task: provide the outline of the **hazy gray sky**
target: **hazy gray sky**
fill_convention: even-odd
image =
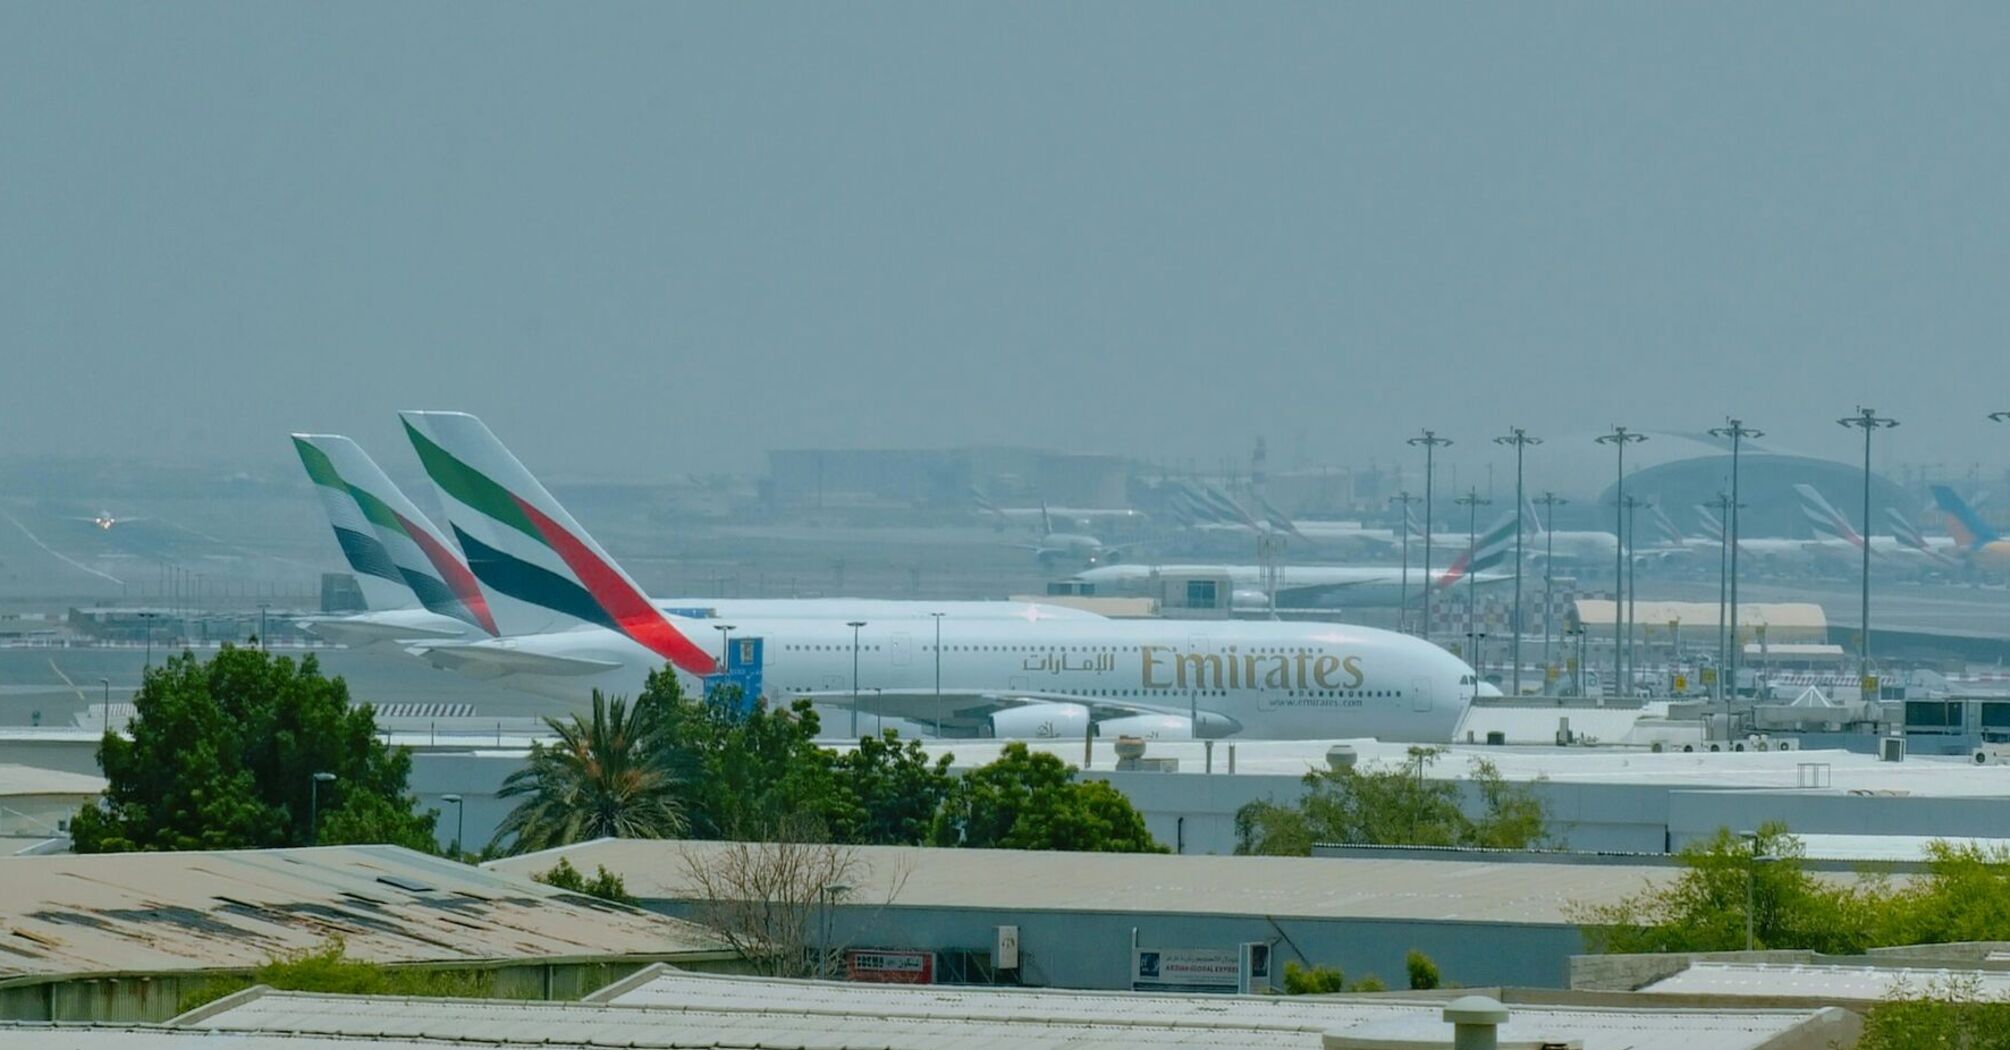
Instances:
[[[1220,461],[1267,433],[1277,460],[1391,461],[1420,424],[1478,441],[1513,422],[1557,434],[1612,422],[1693,429],[1736,409],[1803,449],[1847,454],[1833,417],[1861,398],[1905,419],[1894,454],[1913,461],[1999,461],[1985,411],[2010,406],[2003,380],[2010,287],[2010,5],[1798,4],[546,4],[8,4],[0,8],[0,455],[114,451],[247,465],[285,458],[287,429],[334,429],[401,456],[394,409],[457,406],[481,413],[531,462],[555,470],[642,477],[757,467],[764,447],[1013,442]]]

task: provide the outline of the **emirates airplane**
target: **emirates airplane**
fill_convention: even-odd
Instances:
[[[1370,737],[1401,741],[1449,741],[1478,689],[1475,675],[1466,663],[1421,639],[1382,630],[1322,623],[1071,620],[945,617],[938,623],[873,619],[864,613],[834,612],[828,617],[739,616],[725,667],[705,645],[708,624],[660,609],[476,417],[456,412],[403,413],[407,435],[441,494],[448,519],[504,637],[470,642],[420,642],[413,647],[438,665],[488,676],[508,676],[513,685],[575,700],[591,688],[633,696],[651,672],[669,666],[693,689],[729,672],[754,673],[759,693],[771,698],[805,697],[840,706],[858,704],[888,716],[943,723],[946,734],[1034,737],[1084,734],[1295,739]]]
[[[432,640],[473,640],[500,636],[481,589],[455,541],[444,535],[353,440],[339,435],[295,434],[292,439],[370,611],[354,615],[311,618],[301,621],[322,638],[352,646]],[[673,598],[655,600],[660,610],[723,622],[744,617],[896,618],[925,620],[935,612],[960,618],[1009,618],[1018,620],[1103,619],[1094,613],[1055,605],[1004,601],[925,602],[844,598],[714,600]]]

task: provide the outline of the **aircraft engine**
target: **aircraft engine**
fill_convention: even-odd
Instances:
[[[1067,738],[1080,738],[1086,734],[1091,724],[1087,708],[1080,705],[1056,703],[1039,703],[1004,709],[990,716],[990,735],[996,738],[1029,740]]]
[[[1102,720],[1096,726],[1098,736],[1107,739],[1129,736],[1149,740],[1193,740],[1192,723],[1187,717],[1171,715],[1145,714]]]
[[[1241,727],[1232,719],[1211,712],[1200,711],[1197,735],[1193,721],[1185,716],[1166,714],[1142,714],[1102,720],[1096,724],[1097,734],[1104,739],[1114,739],[1120,736],[1131,736],[1146,739],[1172,740],[1217,739],[1233,734]]]

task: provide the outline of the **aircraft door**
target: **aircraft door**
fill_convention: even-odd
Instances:
[[[891,642],[891,662],[893,667],[904,668],[911,666],[912,656],[912,644],[910,635],[905,632],[897,632],[892,635]]]
[[[1430,679],[1425,677],[1413,678],[1411,693],[1412,710],[1418,712],[1427,712],[1431,710],[1433,705],[1432,684]]]

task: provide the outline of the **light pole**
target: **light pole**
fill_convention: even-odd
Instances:
[[[1543,526],[1546,549],[1545,559],[1543,616],[1544,634],[1544,693],[1549,691],[1548,681],[1552,666],[1552,654],[1551,647],[1553,604],[1552,588],[1553,576],[1553,565],[1554,507],[1570,501],[1547,490],[1533,502],[1545,506],[1546,518]]]
[[[1469,486],[1468,494],[1455,499],[1455,504],[1469,508],[1469,539],[1466,574],[1468,581],[1468,631],[1471,636],[1471,651],[1467,654],[1474,660],[1477,674],[1478,647],[1477,643],[1479,626],[1476,614],[1476,572],[1474,563],[1478,561],[1476,522],[1477,509],[1481,506],[1491,505],[1492,501],[1480,496],[1475,488]]]
[[[829,884],[820,888],[819,897],[821,908],[821,934],[818,954],[817,977],[824,980],[828,975],[829,949],[831,937],[830,922],[830,910],[833,902],[849,892],[852,887],[842,884]]]
[[[935,699],[934,707],[935,735],[939,740],[942,735],[941,682],[941,657],[942,645],[941,636],[943,613],[938,611],[930,614],[934,621],[935,632],[934,655]]]
[[[1728,695],[1724,691],[1724,678],[1727,654],[1726,632],[1727,566],[1729,555],[1728,532],[1720,527],[1720,580],[1717,631],[1716,693],[1719,699],[1724,701],[1728,713]],[[1720,491],[1710,505],[1718,510],[1720,526],[1729,513],[1730,496]]]
[[[1625,531],[1623,542],[1628,555],[1625,562],[1627,578],[1625,605],[1625,626],[1627,683],[1630,694],[1635,684],[1630,680],[1637,674],[1635,640],[1637,581],[1637,560],[1635,550],[1636,510],[1645,502],[1629,494],[1622,499],[1625,511]]]
[[[1409,508],[1418,498],[1404,490],[1389,499],[1391,505],[1401,507],[1401,521],[1399,527],[1401,531],[1402,567],[1400,581],[1399,615],[1398,632],[1408,633],[1408,619],[1407,590],[1409,557],[1410,513]]]
[[[109,690],[109,679],[100,677],[100,681],[103,688],[104,731],[109,734],[112,730],[111,725]]]
[[[1617,455],[1615,505],[1614,671],[1614,688],[1616,697],[1622,680],[1620,614],[1623,597],[1624,569],[1626,554],[1624,538],[1624,452],[1627,445],[1647,441],[1646,435],[1633,432],[1622,426],[1614,425],[1610,432],[1596,437],[1596,443],[1615,445]]]
[[[1861,534],[1863,538],[1860,624],[1859,680],[1860,694],[1868,690],[1870,682],[1870,562],[1872,525],[1870,520],[1872,436],[1876,430],[1895,428],[1899,421],[1877,415],[1874,409],[1858,406],[1854,415],[1837,419],[1838,424],[1845,427],[1862,429],[1864,436],[1862,519]]]
[[[152,623],[158,614],[153,612],[143,612],[138,615],[145,627],[146,637],[146,649],[145,670],[150,672],[151,659]]]
[[[735,629],[735,625],[727,624],[713,625],[715,630],[721,632],[721,653],[719,661],[719,672],[723,674],[729,665],[730,642],[730,633]]]
[[[866,621],[848,621],[847,624],[854,632],[852,680],[851,735],[854,739],[858,738],[859,708],[859,667],[860,629],[866,625]]]
[[[261,600],[258,604],[260,614],[259,625],[259,647],[262,652],[268,650],[268,644],[266,636],[267,628],[267,620],[266,616],[270,603]]]
[[[1424,428],[1419,436],[1407,439],[1407,444],[1426,448],[1426,477],[1424,537],[1423,584],[1421,597],[1422,635],[1427,641],[1430,635],[1431,561],[1433,537],[1434,456],[1436,448],[1449,446],[1454,442],[1439,436],[1432,430]]]
[[[454,842],[455,853],[457,859],[466,853],[464,835],[464,801],[463,796],[456,794],[447,794],[442,796],[442,801],[453,804],[456,809],[456,836]]]
[[[1728,438],[1732,444],[1732,483],[1728,516],[1723,523],[1728,537],[1729,553],[1728,625],[1729,639],[1729,697],[1735,698],[1737,691],[1737,670],[1742,648],[1737,631],[1739,612],[1738,587],[1739,578],[1738,563],[1740,528],[1740,469],[1742,440],[1764,437],[1764,431],[1745,426],[1741,419],[1727,418],[1725,426],[1711,429],[1708,433],[1721,439]]]
[[[1511,427],[1508,433],[1494,439],[1496,444],[1515,447],[1516,463],[1515,514],[1516,526],[1516,540],[1511,653],[1513,666],[1511,674],[1514,696],[1521,696],[1521,670],[1520,647],[1522,628],[1522,602],[1521,598],[1523,547],[1523,509],[1524,505],[1523,474],[1523,460],[1526,446],[1542,444],[1541,439],[1529,436],[1522,427]]]
[[[321,784],[334,782],[337,778],[332,772],[313,772],[310,778],[310,845],[318,845],[318,791]]]

